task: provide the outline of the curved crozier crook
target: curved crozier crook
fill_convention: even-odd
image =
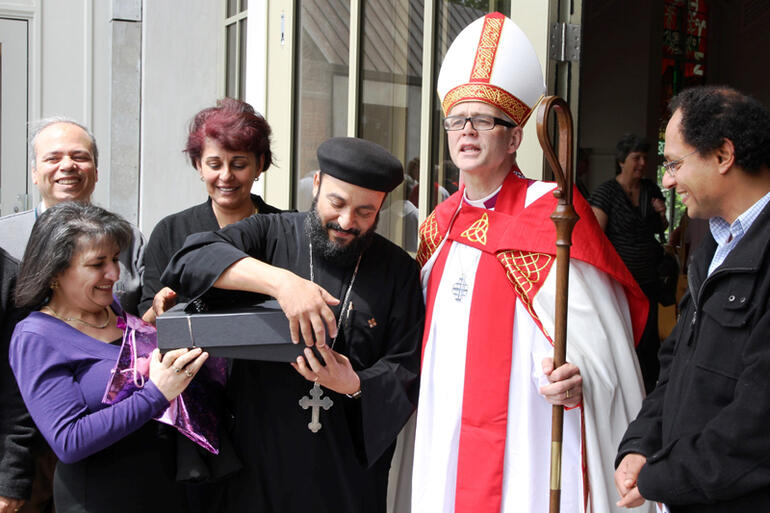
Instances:
[[[558,202],[551,217],[556,229],[556,292],[554,318],[554,354],[553,358],[554,366],[558,367],[566,361],[569,273],[570,249],[573,229],[578,220],[572,201],[573,196],[572,147],[572,118],[565,100],[555,96],[550,96],[543,99],[538,111],[537,120],[537,135],[546,157],[555,175],[558,186],[554,194]],[[556,405],[552,408],[551,467],[550,480],[549,513],[560,513],[561,482],[561,454],[563,435],[563,407]],[[557,112],[556,125],[558,133],[559,158],[557,158],[547,132],[547,121],[552,109]]]
[[[557,96],[547,96],[542,100],[538,110],[536,131],[538,138],[547,160],[555,175],[558,187],[554,192],[554,196],[559,199],[559,203],[565,205],[571,205],[574,179],[572,156],[572,117],[567,103],[561,98]],[[556,112],[556,124],[558,132],[558,147],[559,153],[558,160],[547,132],[548,128],[547,123],[552,109]]]

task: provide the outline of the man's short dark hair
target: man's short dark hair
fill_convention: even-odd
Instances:
[[[621,172],[620,163],[625,161],[629,154],[633,152],[641,152],[646,154],[650,148],[649,142],[644,138],[632,133],[625,133],[616,145],[616,152],[615,156],[616,166],[616,175]]]
[[[685,142],[697,150],[700,155],[704,156],[718,149],[726,138],[730,140],[734,147],[736,165],[749,173],[758,173],[762,167],[770,167],[770,115],[765,107],[755,99],[727,86],[699,86],[682,91],[670,101],[669,107],[671,114],[680,109],[682,115],[680,130]]]

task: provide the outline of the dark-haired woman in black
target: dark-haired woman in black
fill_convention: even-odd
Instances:
[[[637,352],[647,394],[653,389],[657,380],[659,369],[657,354],[660,343],[657,326],[657,306],[660,295],[658,273],[658,266],[663,256],[663,249],[655,236],[667,227],[664,199],[659,187],[651,180],[643,178],[646,169],[647,155],[650,146],[647,141],[633,134],[626,134],[616,145],[616,176],[599,186],[591,196],[589,201],[600,225],[649,300],[650,310],[644,333],[637,347]]]

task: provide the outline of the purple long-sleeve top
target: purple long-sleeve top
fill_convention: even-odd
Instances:
[[[167,407],[169,403],[157,387],[148,379],[143,388],[125,399],[111,406],[101,403],[109,379],[120,350],[119,346],[103,342],[88,336],[58,319],[36,311],[16,325],[10,345],[9,359],[23,398],[35,423],[59,459],[65,463],[73,463],[108,447],[139,428]],[[112,309],[120,310],[116,303]]]

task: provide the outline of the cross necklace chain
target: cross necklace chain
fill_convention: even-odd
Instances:
[[[308,425],[308,429],[315,434],[323,427],[320,421],[320,409],[329,410],[333,405],[332,399],[328,396],[322,397],[323,391],[317,380],[309,392],[310,397],[304,395],[299,401],[299,405],[305,410],[311,407],[311,421]],[[341,305],[340,315],[337,324],[337,333],[330,344],[330,348],[334,348],[342,324],[343,318],[347,319],[349,315],[350,295],[358,272],[362,255],[359,255],[351,280],[348,286]],[[309,242],[310,262],[310,281],[315,283],[314,276],[313,253],[312,242]]]

